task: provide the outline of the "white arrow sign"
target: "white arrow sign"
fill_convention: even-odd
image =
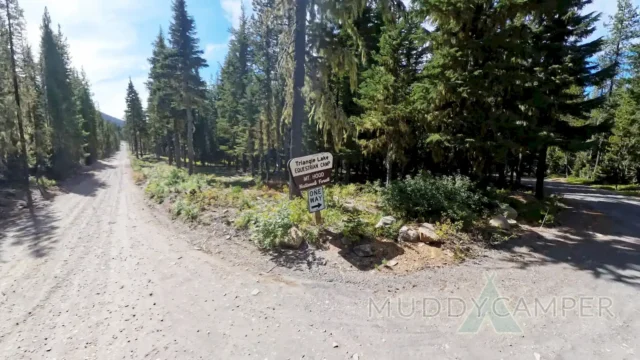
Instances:
[[[326,209],[324,200],[323,189],[322,187],[317,187],[319,188],[310,189],[307,194],[308,196],[308,207],[310,213],[314,213]]]

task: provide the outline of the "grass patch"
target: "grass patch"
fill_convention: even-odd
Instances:
[[[565,179],[566,183],[576,185],[589,185],[593,184],[593,180],[584,178],[574,177],[571,176]]]

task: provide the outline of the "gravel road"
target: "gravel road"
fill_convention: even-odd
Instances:
[[[114,157],[100,163],[94,170],[64,186],[67,192],[14,220],[0,222],[0,359],[438,359],[639,359],[638,338],[640,334],[640,227],[640,202],[632,199],[578,187],[555,184],[555,191],[567,193],[576,208],[568,212],[564,229],[542,231],[508,243],[460,266],[430,269],[404,277],[336,269],[337,277],[314,278],[279,268],[267,273],[248,258],[210,255],[193,248],[190,232],[145,204],[142,192],[132,182],[128,158],[124,149]],[[505,332],[504,321],[488,314],[478,329],[463,326],[474,313],[472,300],[493,299],[499,292],[517,327]],[[555,304],[555,311],[536,309],[536,304]],[[491,277],[495,291],[482,291]],[[371,300],[382,310],[370,309]]]

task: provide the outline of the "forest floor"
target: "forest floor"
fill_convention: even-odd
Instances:
[[[504,243],[458,265],[429,268],[406,275],[335,266],[316,255],[291,257],[290,251],[263,256],[252,243],[234,240],[232,227],[191,228],[149,204],[135,183],[125,147],[118,154],[61,187],[67,190],[48,202],[39,201],[34,212],[20,211],[10,220],[0,219],[0,359],[75,358],[103,359],[130,358],[319,359],[502,359],[629,359],[637,357],[637,337],[640,332],[640,305],[637,300],[640,283],[640,201],[601,190],[550,183],[549,190],[565,194],[571,208],[560,215],[560,227],[552,230],[532,228],[527,235]],[[497,320],[473,323],[473,302],[498,294],[509,299],[506,306],[517,327],[506,328]],[[554,304],[554,310],[541,313],[535,304]],[[297,266],[277,266],[279,262]]]

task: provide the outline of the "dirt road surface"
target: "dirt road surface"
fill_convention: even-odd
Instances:
[[[0,359],[452,359],[639,359],[638,338],[640,334],[640,227],[640,203],[634,199],[556,184],[554,191],[566,193],[576,207],[565,229],[549,230],[510,242],[480,258],[452,267],[429,269],[402,278],[343,270],[344,281],[315,280],[277,269],[269,274],[250,265],[250,259],[225,259],[196,250],[187,240],[188,232],[145,204],[141,190],[133,184],[127,155],[122,151],[65,187],[69,191],[27,215],[0,226]],[[492,299],[499,293],[518,328],[506,326],[514,323],[487,315],[479,328],[467,319],[474,312],[472,300]],[[495,292],[482,290],[492,275]],[[555,310],[536,309],[536,304],[555,304]],[[383,310],[371,309],[370,300]]]

